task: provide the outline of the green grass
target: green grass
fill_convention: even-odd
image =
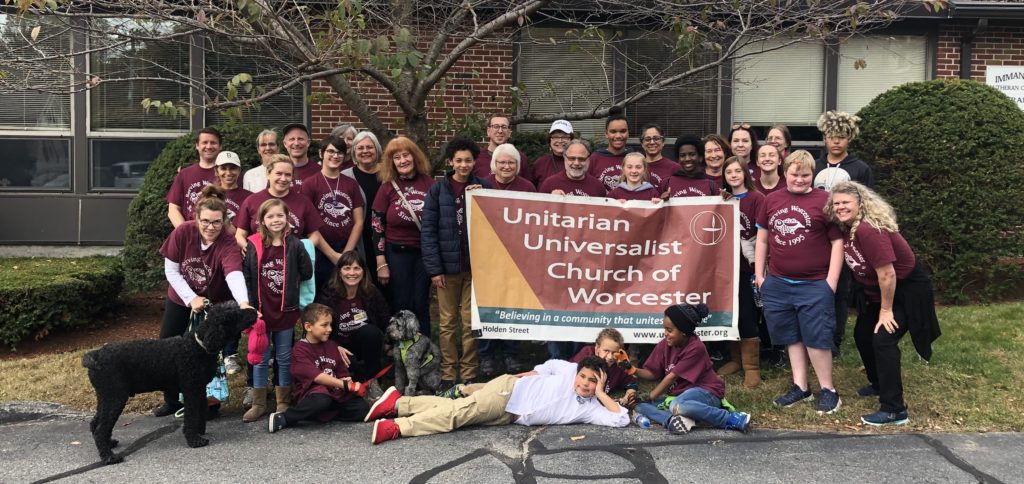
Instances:
[[[859,416],[877,410],[877,398],[858,398],[855,393],[866,381],[852,338],[853,320],[849,326],[842,357],[836,361],[834,380],[843,400],[842,409],[832,416],[817,416],[813,402],[784,410],[773,407],[771,401],[789,387],[789,369],[764,369],[762,386],[752,391],[742,388],[740,374],[727,377],[727,397],[738,409],[752,413],[755,427],[804,430],[859,432],[935,431],[952,432],[1024,431],[1024,415],[1018,410],[1024,406],[1024,318],[1024,302],[1002,304],[941,308],[938,313],[943,335],[935,342],[932,363],[924,363],[917,355],[908,336],[901,341],[905,397],[912,419],[908,426],[878,429],[861,426]],[[0,361],[0,401],[21,400],[39,400],[56,402],[87,411],[94,409],[95,398],[80,362],[83,351],[25,359]],[[146,412],[160,403],[158,394],[152,393],[135,397],[129,404],[128,411]],[[538,363],[546,357],[544,346],[522,341],[521,358],[528,363]],[[232,400],[225,408],[228,413],[237,412],[245,375],[231,376]],[[649,391],[654,385],[646,383],[641,386],[641,392]],[[817,390],[812,372],[812,387]]]

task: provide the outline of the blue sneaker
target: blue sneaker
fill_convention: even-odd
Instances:
[[[750,416],[747,412],[733,412],[728,415],[727,420],[723,428],[726,430],[735,430],[746,433],[749,428]]]
[[[820,394],[817,412],[820,415],[832,414],[840,408],[842,403],[837,391],[825,389],[823,388]]]
[[[787,393],[774,400],[774,404],[781,407],[788,408],[804,400],[813,400],[813,395],[811,391],[802,389],[794,383]]]
[[[899,412],[890,412],[878,411],[874,413],[862,416],[861,420],[864,424],[876,426],[889,425],[905,425],[910,421],[906,409]]]

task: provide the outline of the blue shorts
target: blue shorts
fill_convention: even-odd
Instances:
[[[801,343],[808,347],[819,349],[831,349],[833,345],[833,334],[835,323],[835,295],[826,280],[814,280],[797,283],[791,282],[776,276],[768,275],[761,288],[764,315],[772,344],[785,345]]]

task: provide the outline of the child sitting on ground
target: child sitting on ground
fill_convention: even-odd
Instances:
[[[614,392],[625,391],[625,395],[618,400],[619,404],[632,408],[635,404],[635,398],[637,387],[637,380],[635,376],[636,369],[630,362],[628,357],[623,349],[624,340],[622,334],[614,328],[605,328],[598,334],[595,344],[584,347],[568,361],[578,363],[588,356],[597,356],[605,360],[609,367],[609,371],[605,391],[610,394]]]
[[[663,324],[665,335],[636,374],[639,379],[659,381],[650,394],[651,402],[638,404],[635,410],[676,434],[687,433],[694,421],[704,422],[718,428],[747,431],[751,415],[744,412],[729,412],[721,407],[725,391],[725,383],[716,373],[704,345],[695,334],[695,329],[709,314],[709,308],[703,304],[693,305],[674,305],[666,309]],[[667,410],[661,408],[669,398]]]
[[[275,432],[304,420],[317,420],[324,423],[333,420],[358,422],[368,412],[369,406],[358,394],[361,384],[353,381],[336,343],[330,340],[331,326],[333,315],[331,308],[321,304],[313,303],[306,307],[301,316],[301,321],[306,335],[293,348],[291,372],[294,382],[294,397],[298,403],[283,412],[272,413],[269,418],[269,432]]]

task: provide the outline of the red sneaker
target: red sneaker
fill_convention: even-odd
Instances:
[[[399,426],[392,420],[386,419],[375,420],[371,436],[372,444],[374,445],[399,438],[401,436]]]
[[[397,389],[391,385],[383,394],[370,408],[369,412],[364,419],[364,422],[367,422],[384,418],[389,418],[397,416],[396,406],[398,400],[401,396]]]

